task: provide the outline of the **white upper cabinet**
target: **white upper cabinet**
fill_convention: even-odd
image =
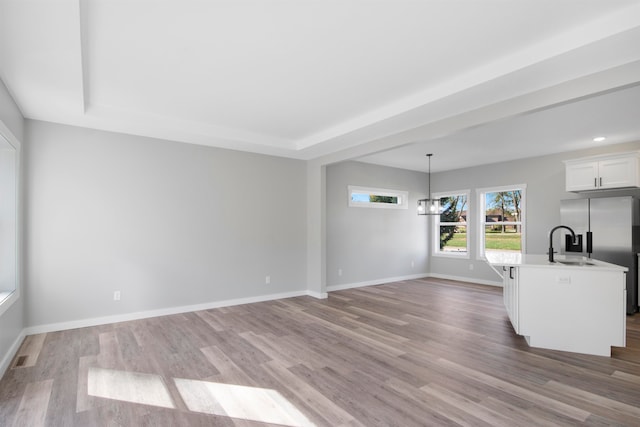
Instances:
[[[566,191],[583,191],[594,190],[598,188],[598,162],[592,162],[576,163],[566,163]]]
[[[576,192],[622,188],[636,187],[640,187],[640,152],[628,152],[613,155],[597,156],[579,159],[565,161],[566,173],[566,191]]]

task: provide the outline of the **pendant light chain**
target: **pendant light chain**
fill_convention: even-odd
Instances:
[[[431,200],[431,158],[433,154],[431,153],[429,154],[427,154],[428,160],[428,168],[429,166],[428,174],[429,178],[428,191],[428,199]]]
[[[428,187],[428,198],[418,200],[418,215],[440,215],[440,199],[436,200],[432,199],[431,192],[431,158],[433,154],[431,153],[426,155],[428,158],[428,180],[429,178]]]

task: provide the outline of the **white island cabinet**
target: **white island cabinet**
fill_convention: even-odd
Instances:
[[[611,346],[624,347],[626,338],[626,268],[596,260],[556,257],[559,262],[550,263],[546,255],[530,255],[487,253],[487,262],[503,276],[504,302],[509,317],[516,333],[525,337],[528,344],[534,347],[605,356],[611,356]]]

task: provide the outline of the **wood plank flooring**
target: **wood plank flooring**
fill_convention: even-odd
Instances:
[[[522,337],[515,335],[504,310],[501,289],[438,279],[422,279],[329,293],[328,300],[301,297],[51,333],[27,337],[0,383],[0,426],[251,426],[278,425],[357,426],[503,426],[640,425],[640,314],[627,318],[627,348],[614,350],[611,358],[529,348]]]

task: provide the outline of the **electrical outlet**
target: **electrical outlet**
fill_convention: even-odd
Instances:
[[[340,267],[338,270],[338,276],[341,277],[343,272],[343,271]]]
[[[121,297],[121,292],[119,291],[114,291],[113,298],[114,301],[120,301]]]
[[[265,284],[269,284],[271,283],[271,279],[270,276],[266,276],[265,279]]]
[[[411,268],[414,268],[415,264],[414,260],[412,260],[411,263]]]
[[[469,270],[474,270],[474,265],[473,264],[469,264]]]

